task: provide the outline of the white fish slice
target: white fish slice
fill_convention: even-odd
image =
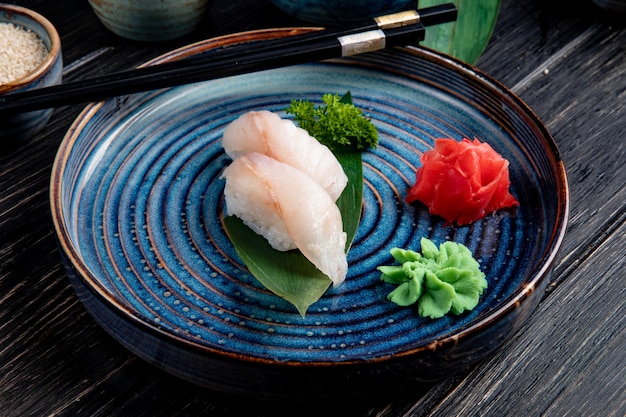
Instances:
[[[228,214],[237,216],[257,233],[265,237],[273,248],[284,251],[297,247],[319,270],[330,278],[335,288],[345,280],[348,267],[345,249],[347,236],[343,229],[341,214],[335,203],[326,191],[308,175],[289,165],[257,152],[253,152],[237,158],[223,171],[222,178],[226,178],[225,197]]]
[[[307,131],[297,126],[290,119],[282,119],[278,114],[265,110],[247,112],[228,125],[223,134],[222,143],[226,153],[233,159],[251,152],[256,152],[264,154],[306,173],[323,187],[335,202],[339,198],[348,181],[341,165],[330,149],[308,134]]]

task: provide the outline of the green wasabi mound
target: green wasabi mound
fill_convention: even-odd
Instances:
[[[474,258],[470,250],[464,245],[450,241],[442,243],[439,248],[430,240],[426,238],[421,238],[421,254],[415,251],[396,248],[390,250],[391,255],[401,265],[381,266],[377,268],[382,274],[380,280],[398,286],[388,296],[389,300],[401,306],[409,306],[417,304],[418,314],[423,317],[440,318],[450,312],[457,315],[475,308],[479,301],[480,296],[488,285],[484,274],[480,269],[480,265]]]

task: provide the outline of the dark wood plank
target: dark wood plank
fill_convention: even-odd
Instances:
[[[624,189],[626,182],[626,171],[623,166],[626,157],[623,136],[626,131],[626,30],[616,31],[607,26],[574,51],[568,60],[551,69],[549,73],[530,86],[521,96],[543,120],[557,142],[567,169],[571,195],[571,214],[568,236],[563,248],[564,263],[568,272],[591,249],[602,243],[605,238],[604,233],[618,222],[625,207]],[[555,285],[561,281],[557,276]]]
[[[584,35],[591,25],[598,24],[604,27],[612,26],[616,18],[595,8],[589,0],[560,0],[547,2],[539,0],[516,2],[501,1],[501,8],[494,32],[484,53],[477,62],[476,66],[486,71],[510,88],[536,69],[543,70],[542,64],[556,55],[571,42]]]

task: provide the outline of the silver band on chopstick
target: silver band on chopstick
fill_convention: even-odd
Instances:
[[[409,25],[410,24],[415,24],[420,22],[420,16],[417,10],[409,10],[393,14],[377,17],[373,19],[380,29],[388,28],[392,28]]]
[[[343,57],[384,49],[386,44],[386,35],[381,29],[342,36],[337,38],[341,45],[342,49],[342,55]]]

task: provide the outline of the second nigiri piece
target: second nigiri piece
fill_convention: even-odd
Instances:
[[[257,152],[251,152],[237,158],[226,168],[222,175],[226,182],[224,194],[227,208],[227,214],[237,216],[257,233],[265,237],[273,248],[283,251],[297,247],[308,260],[331,279],[335,288],[345,280],[348,267],[345,250],[347,237],[343,229],[341,214],[333,199],[323,187],[305,173],[289,165]]]

